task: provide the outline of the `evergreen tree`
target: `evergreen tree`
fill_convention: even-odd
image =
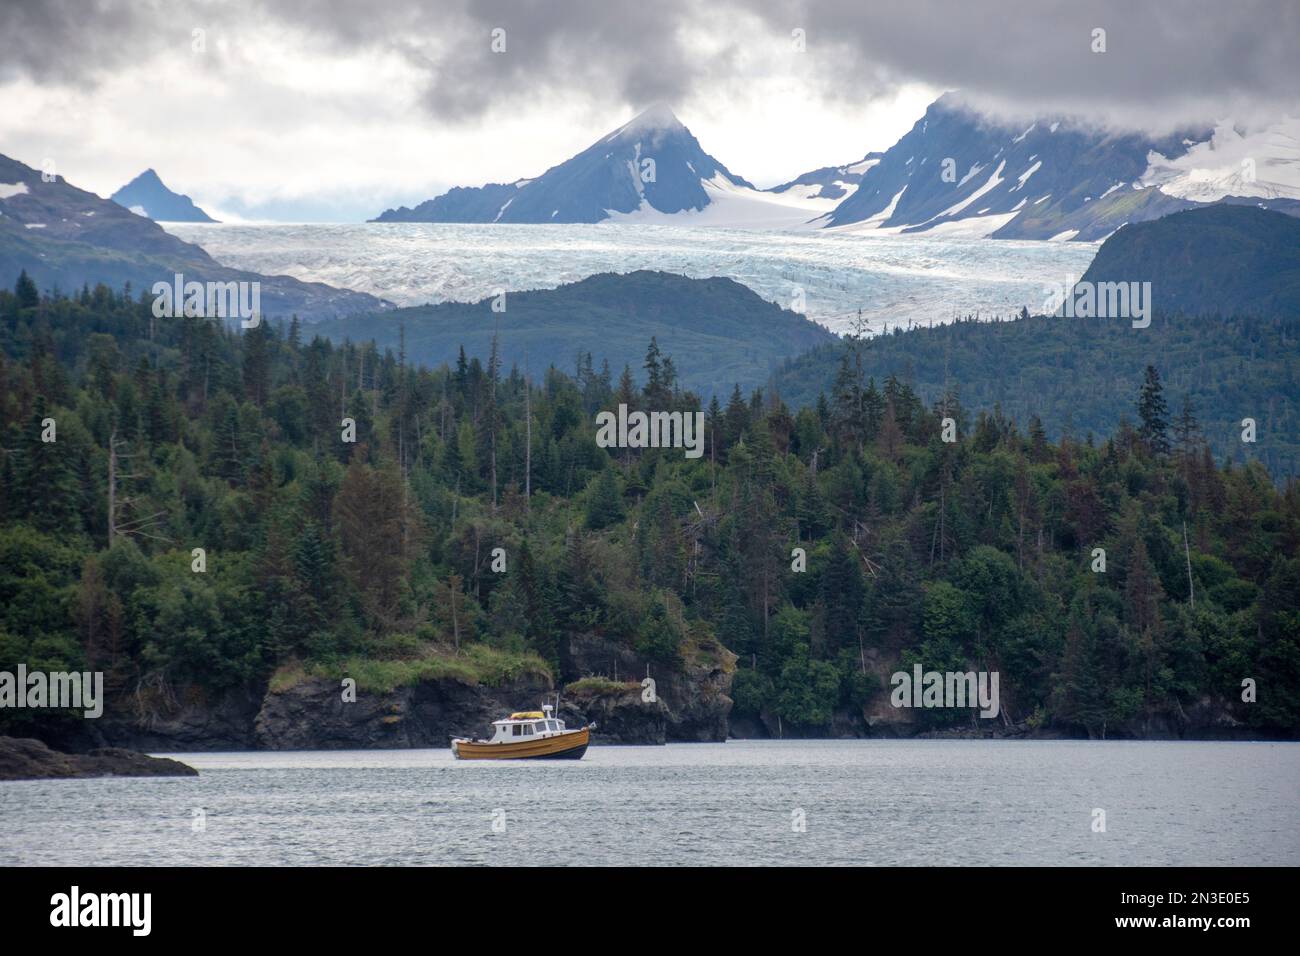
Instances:
[[[1161,456],[1168,454],[1169,450],[1168,431],[1168,410],[1158,372],[1154,366],[1148,365],[1145,370],[1143,384],[1140,390],[1137,407],[1140,423],[1139,436],[1147,449],[1152,455]]]
[[[623,519],[623,508],[613,467],[607,467],[591,482],[586,512],[587,526],[593,530],[601,530]]]
[[[15,294],[18,308],[22,309],[33,308],[39,305],[40,295],[36,285],[24,269],[20,273],[15,286]]]

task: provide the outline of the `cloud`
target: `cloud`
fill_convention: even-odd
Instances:
[[[410,0],[406,2],[279,0],[234,0],[223,4],[60,0],[8,0],[0,9],[0,34],[7,36],[2,76],[22,75],[43,83],[93,84],[158,49],[189,43],[192,28],[203,27],[218,47],[278,30],[285,36],[286,51],[396,54],[404,57],[420,80],[419,101],[430,115],[447,122],[475,121],[497,111],[537,108],[558,100],[637,107],[652,102],[707,98],[713,89],[759,82],[769,72],[790,72],[820,98],[864,100],[887,94],[907,81],[963,90],[969,98],[1008,113],[1067,112],[1131,127],[1252,112],[1261,116],[1294,108],[1300,79],[1293,42],[1300,33],[1300,7],[1291,0],[1195,0],[1180,3],[1134,4],[1127,0],[1044,0],[864,2],[860,0],[725,0],[705,6],[692,0],[617,2],[613,0]],[[807,51],[796,61],[789,36],[796,27],[807,32]],[[1095,28],[1105,30],[1105,53],[1093,52]],[[494,30],[503,30],[504,52],[493,51]]]
[[[1291,0],[1203,0],[1137,5],[1128,0],[898,0],[655,0],[96,0],[1,0],[0,151],[38,164],[49,158],[78,184],[107,194],[150,164],[195,198],[244,214],[347,218],[420,201],[450,187],[536,175],[611,131],[650,102],[669,102],[710,152],[749,180],[768,185],[893,144],[942,90],[960,89],[965,100],[1007,118],[1066,114],[1105,125],[1155,133],[1230,117],[1244,128],[1300,111],[1293,41],[1300,32],[1300,7]],[[1106,53],[1092,53],[1093,29],[1106,30]],[[496,29],[504,30],[504,52],[493,52]],[[194,30],[202,30],[203,52],[193,50]],[[796,48],[794,30],[804,31],[806,50]]]
[[[1228,115],[1263,118],[1295,110],[1300,82],[1300,60],[1295,53],[1295,38],[1300,35],[1300,7],[1291,0],[1243,0],[1229,4],[1207,0],[1137,5],[1126,0],[1003,0],[997,3],[956,3],[943,0],[914,0],[874,10],[852,0],[811,0],[800,6],[807,20],[810,45],[826,43],[837,72],[866,78],[882,70],[946,88],[959,88],[973,101],[1006,114],[1069,113],[1112,125],[1151,130]],[[1104,52],[1094,52],[1096,30],[1104,31]]]
[[[75,0],[6,0],[0,7],[0,36],[4,37],[4,53],[0,60],[0,80],[29,79],[35,82],[80,85],[93,84],[95,78],[131,62],[140,52],[129,43],[130,37],[151,34],[157,5],[148,3],[131,4],[114,2],[89,4]]]

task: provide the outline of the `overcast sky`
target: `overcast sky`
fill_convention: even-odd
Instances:
[[[762,187],[818,166],[845,163],[892,144],[943,90],[956,89],[990,109],[1009,114],[1070,113],[1109,126],[1163,130],[1178,123],[1232,118],[1246,126],[1300,111],[1300,4],[1293,0],[1174,0],[1137,4],[1130,0],[901,0],[709,0],[325,0],[126,2],[105,0],[0,0],[0,152],[37,167],[48,160],[73,183],[107,195],[148,166],[217,216],[348,221],[371,217],[390,205],[427,199],[449,187],[533,176],[576,153],[653,102],[667,102],[715,158]],[[1106,53],[1092,52],[1097,28],[1105,30]],[[493,30],[504,30],[505,52],[493,52]]]

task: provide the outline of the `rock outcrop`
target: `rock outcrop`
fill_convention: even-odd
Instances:
[[[667,709],[661,699],[650,700],[646,689],[637,681],[623,683],[589,678],[566,687],[559,714],[570,728],[595,723],[592,733],[593,744],[663,744],[667,742],[666,721]]]
[[[715,640],[692,640],[683,650],[680,668],[656,666],[630,648],[593,634],[576,635],[567,642],[562,661],[564,675],[577,682],[570,713],[590,714],[604,731],[605,720],[619,743],[646,743],[726,741],[728,734],[728,719],[733,703],[729,695],[737,657]],[[629,682],[620,693],[593,693],[582,691],[583,680],[596,674],[616,684],[620,678]]]
[[[285,688],[268,691],[253,722],[254,747],[265,750],[448,747],[450,736],[485,736],[492,721],[523,707],[535,708],[553,692],[550,680],[531,675],[493,687],[447,678],[423,681],[384,693],[357,692],[355,701],[345,702],[339,680],[316,677],[305,678]]]
[[[21,780],[55,778],[188,776],[198,776],[198,771],[176,760],[161,758],[119,748],[98,748],[84,754],[71,754],[52,750],[42,741],[26,738],[0,737],[0,780]]]

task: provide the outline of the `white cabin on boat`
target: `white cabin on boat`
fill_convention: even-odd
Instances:
[[[559,735],[566,732],[565,722],[552,716],[552,708],[545,704],[544,711],[520,712],[512,713],[509,718],[493,721],[494,734],[489,743],[520,742]]]

